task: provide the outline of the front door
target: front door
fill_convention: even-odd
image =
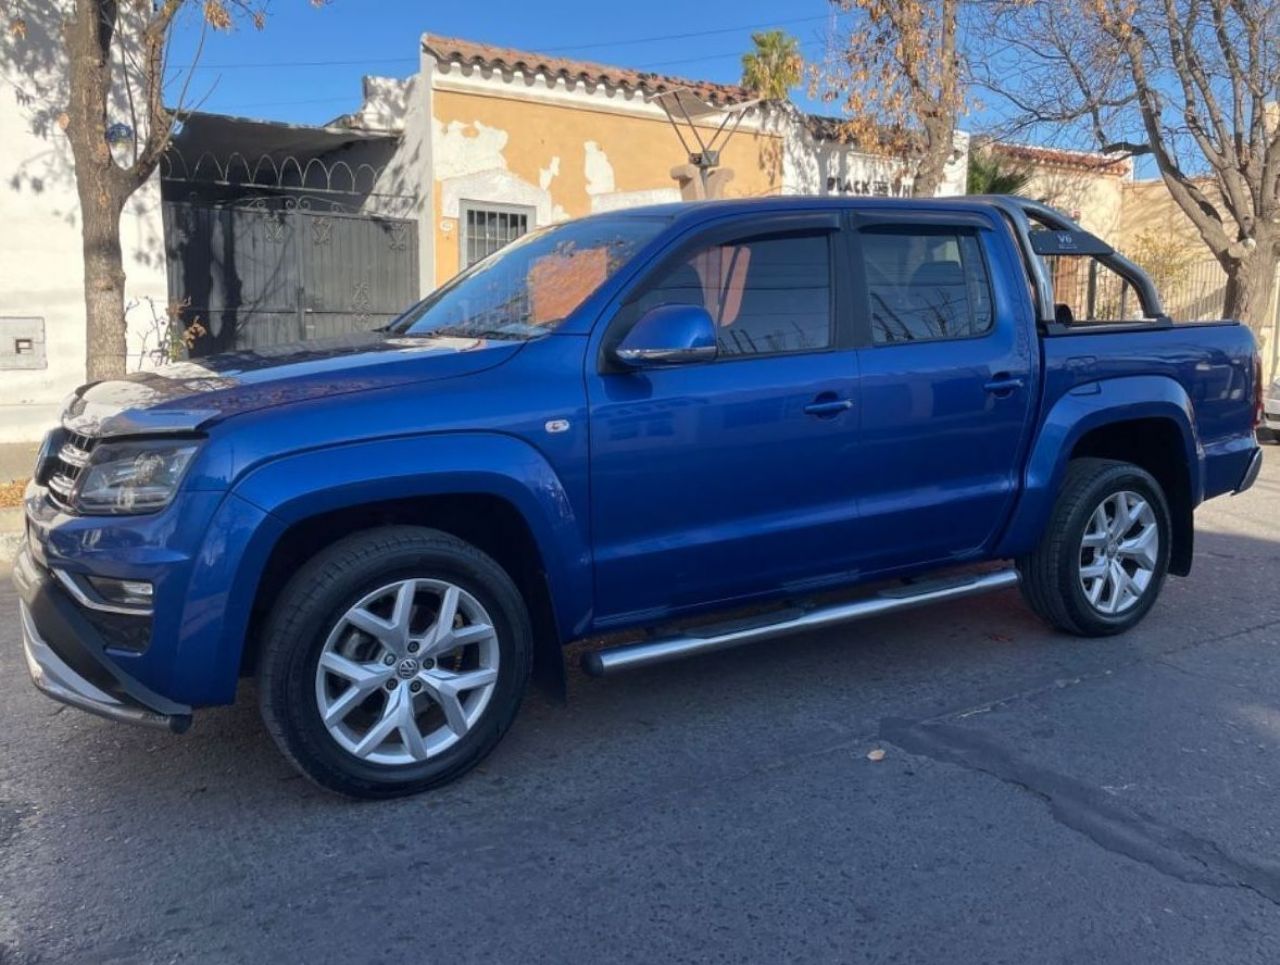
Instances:
[[[871,224],[864,219],[856,235],[855,264],[866,312],[861,354],[862,454],[868,471],[859,476],[858,496],[863,517],[860,533],[868,572],[962,559],[980,554],[1003,525],[1018,490],[1018,472],[1026,443],[1035,391],[1035,338],[1026,297],[992,286],[994,257],[1013,257],[998,245],[997,227],[978,219],[931,217],[927,223],[906,217],[877,216]],[[1004,263],[1004,274],[1023,273],[1020,263]]]
[[[706,307],[718,325],[718,360],[637,371],[610,370],[607,359],[587,362],[591,416],[592,513],[598,625],[605,626],[655,619],[688,607],[792,588],[798,591],[834,580],[850,554],[857,511],[853,485],[858,420],[856,354],[838,322],[837,264],[845,261],[836,219],[826,216],[789,220],[785,232],[754,219],[684,246],[629,294],[605,338],[616,340],[642,313],[660,304],[696,304]]]

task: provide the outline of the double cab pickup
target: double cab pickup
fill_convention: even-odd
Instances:
[[[1093,637],[1125,632],[1152,610],[1167,576],[1190,573],[1195,509],[1203,500],[1248,488],[1258,474],[1264,391],[1251,331],[1232,321],[1174,324],[1139,268],[1053,209],[1016,198],[926,200],[782,198],[659,206],[593,216],[533,231],[455,277],[382,331],[191,360],[78,389],[46,440],[25,498],[26,536],[14,569],[26,657],[34,683],[51,697],[110,718],[185,730],[199,708],[230,703],[251,674],[267,727],[290,762],[323,787],[359,797],[411,794],[460,776],[483,758],[512,724],[531,676],[563,688],[565,645],[602,636],[615,642],[586,651],[585,670],[599,675],[1018,584],[1034,612],[1066,634]]]

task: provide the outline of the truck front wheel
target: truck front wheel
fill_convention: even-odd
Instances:
[[[527,611],[515,583],[497,563],[474,547],[444,532],[409,526],[389,526],[355,534],[336,542],[303,566],[282,591],[268,619],[259,660],[259,696],[264,722],[288,760],[322,787],[356,797],[379,798],[415,793],[459,777],[486,756],[513,722],[531,669],[532,637]]]
[[[1018,561],[1024,597],[1035,612],[1058,629],[1081,636],[1095,637],[1120,633],[1136,625],[1151,608],[1159,594],[1168,569],[1171,538],[1170,515],[1164,493],[1156,479],[1136,465],[1112,460],[1085,458],[1072,461],[1042,540],[1032,553]]]

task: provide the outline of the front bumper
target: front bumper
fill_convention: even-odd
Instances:
[[[13,579],[19,595],[19,609],[25,658],[34,685],[52,699],[110,719],[163,728],[179,733],[191,726],[191,708],[159,696],[123,672],[105,652],[107,644],[88,621],[77,611],[77,606],[50,574],[36,563],[24,541],[14,562]]]

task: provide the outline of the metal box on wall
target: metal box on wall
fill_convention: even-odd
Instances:
[[[0,369],[45,369],[47,365],[44,318],[38,317],[0,316]]]

